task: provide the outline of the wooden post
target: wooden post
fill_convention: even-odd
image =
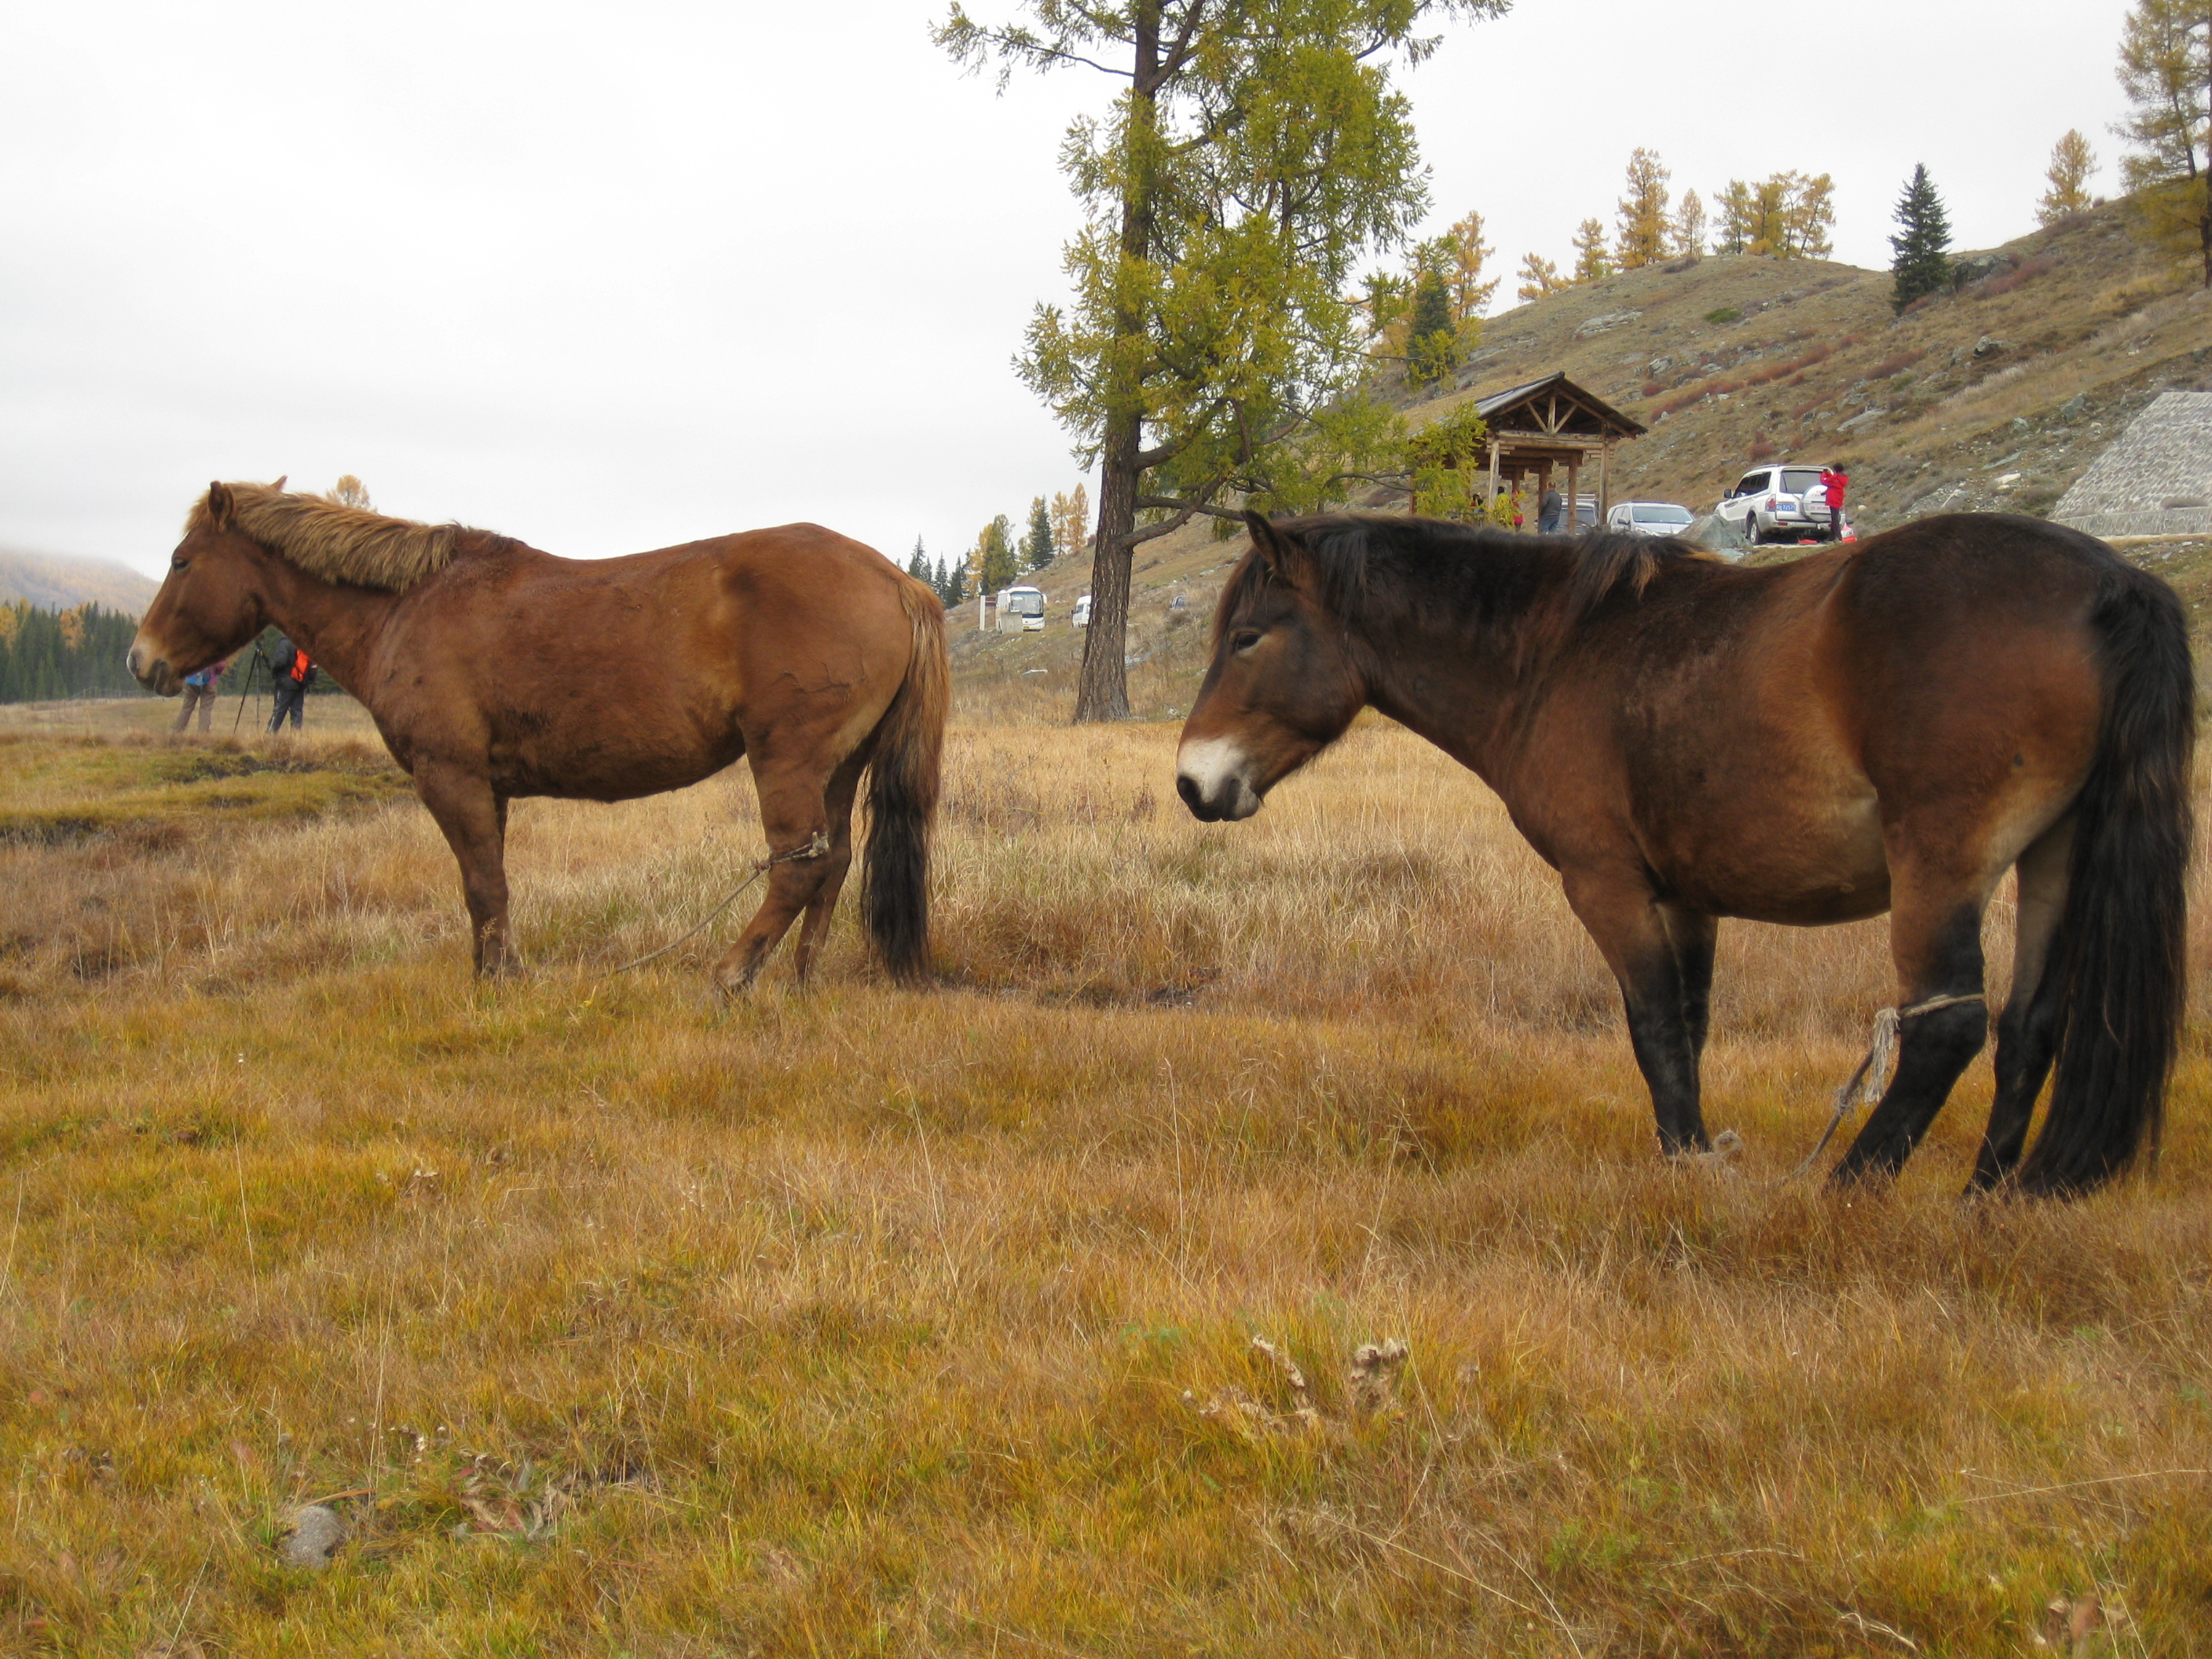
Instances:
[[[1609,459],[1613,440],[1608,434],[1601,445],[1597,510],[1597,524],[1601,527],[1607,520],[1611,504],[1609,495]]]
[[[1494,436],[1488,441],[1488,483],[1482,504],[1484,522],[1489,522],[1491,511],[1498,493],[1499,454],[1498,441]]]
[[[1544,496],[1549,492],[1553,462],[1547,457],[1540,465],[1535,494],[1536,501],[1537,527],[1540,532],[1542,526],[1542,503]]]
[[[1567,463],[1569,485],[1565,526],[1568,533],[1573,534],[1577,526],[1579,507],[1579,453]]]

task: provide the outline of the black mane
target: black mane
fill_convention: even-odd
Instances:
[[[1617,595],[1636,599],[1662,568],[1688,556],[1663,539],[1604,532],[1575,538],[1542,537],[1424,518],[1336,514],[1284,520],[1276,527],[1300,550],[1321,598],[1332,614],[1368,627],[1443,618],[1468,629],[1485,647],[1510,650],[1521,646],[1540,611],[1547,627],[1561,638]],[[1276,579],[1265,560],[1248,555],[1234,574],[1216,619],[1216,640],[1230,617]]]

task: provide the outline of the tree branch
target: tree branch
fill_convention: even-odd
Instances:
[[[1210,503],[1187,501],[1177,498],[1139,495],[1134,503],[1139,508],[1176,511],[1180,515],[1170,527],[1178,527],[1194,515],[1202,514],[1240,524],[1244,521],[1243,510],[1222,507]]]

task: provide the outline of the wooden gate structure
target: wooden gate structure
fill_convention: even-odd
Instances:
[[[1478,399],[1474,407],[1488,428],[1486,502],[1495,499],[1501,481],[1517,489],[1522,479],[1534,479],[1536,500],[1549,488],[1554,466],[1564,466],[1567,474],[1565,529],[1571,533],[1577,526],[1580,475],[1594,456],[1597,469],[1597,524],[1601,526],[1609,508],[1609,459],[1616,443],[1644,434],[1648,429],[1569,380],[1563,371],[1542,379]]]

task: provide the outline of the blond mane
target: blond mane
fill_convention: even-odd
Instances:
[[[477,535],[457,525],[430,526],[349,507],[314,494],[287,492],[268,485],[234,482],[225,486],[233,503],[227,524],[311,574],[327,580],[397,592],[412,587],[451,563],[463,538]],[[187,521],[186,533],[210,526],[215,516],[207,496],[201,497]]]

